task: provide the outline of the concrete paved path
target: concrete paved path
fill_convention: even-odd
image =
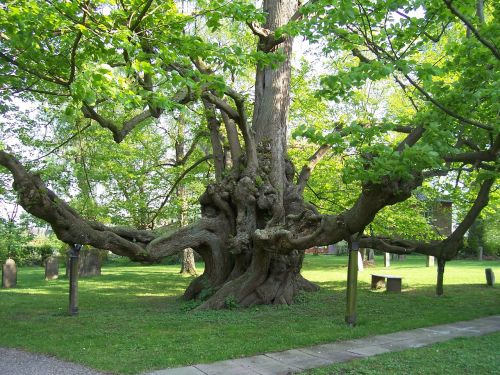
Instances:
[[[313,368],[389,352],[421,347],[459,337],[477,336],[500,331],[500,315],[478,319],[387,334],[340,342],[278,352],[231,360],[222,361],[209,364],[201,364],[185,367],[173,368],[150,372],[145,375],[270,375],[291,374]]]

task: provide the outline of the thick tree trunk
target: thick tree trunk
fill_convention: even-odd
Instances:
[[[444,275],[446,260],[442,258],[438,258],[437,262],[438,264],[437,271],[436,296],[440,296],[444,294]]]
[[[187,248],[182,251],[181,256],[181,268],[180,273],[184,275],[189,275],[196,276],[197,274],[194,254],[194,250],[191,248]]]
[[[194,250],[191,248],[186,248],[180,253],[181,267],[180,273],[184,275],[190,275],[195,276],[197,275],[194,254]],[[176,163],[180,163],[184,159],[185,155],[184,123],[182,117],[178,120],[177,137],[175,145],[176,157]],[[181,185],[178,189],[178,195],[181,205],[180,215],[179,219],[181,228],[188,224],[187,215],[188,206],[185,187]]]
[[[286,215],[302,215],[310,210],[306,208],[297,188],[293,183],[293,170],[286,158],[286,132],[289,103],[292,39],[288,38],[279,45],[285,57],[284,62],[277,68],[259,67],[256,73],[255,100],[252,127],[258,158],[258,168],[247,168],[244,173],[233,173],[218,184],[211,186],[200,200],[204,217],[224,216],[231,231],[227,241],[221,244],[221,252],[232,266],[231,270],[214,268],[206,269],[204,274],[194,281],[185,294],[185,298],[207,298],[201,308],[222,308],[227,305],[236,303],[243,307],[258,304],[290,304],[300,290],[317,291],[318,287],[304,279],[300,274],[305,250],[293,250],[287,254],[280,253],[278,244],[271,241],[256,241],[253,234],[257,230],[279,231],[284,226]],[[263,6],[268,16],[264,27],[271,32],[288,22],[297,9],[297,1],[265,0]],[[258,49],[268,52],[265,41],[261,39]],[[206,264],[211,261],[204,257],[212,255],[200,253]]]
[[[194,250],[191,248],[186,248],[180,253],[181,267],[180,274],[187,275],[196,276],[197,274],[194,254]],[[179,198],[181,202],[180,223],[182,228],[188,224],[187,219],[187,200],[185,195],[185,191],[184,187],[179,187]]]

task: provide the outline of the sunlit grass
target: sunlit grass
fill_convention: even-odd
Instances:
[[[68,282],[65,278],[45,282],[42,268],[20,268],[18,276],[18,288],[0,291],[0,345],[47,353],[99,369],[118,373],[131,374],[153,369],[220,360],[271,351],[275,351],[320,343],[480,317],[500,313],[500,288],[485,287],[484,267],[500,268],[500,262],[453,261],[447,264],[445,275],[445,295],[437,298],[434,293],[436,269],[425,268],[425,257],[409,257],[405,262],[394,262],[388,271],[382,267],[370,268],[359,274],[358,313],[358,326],[350,329],[344,325],[345,299],[346,257],[326,256],[307,256],[305,262],[304,275],[321,286],[321,292],[301,296],[300,301],[292,306],[261,306],[244,310],[191,312],[192,303],[182,301],[180,297],[191,279],[178,274],[179,266],[122,264],[105,266],[101,277],[81,279],[79,285],[79,317],[67,316]],[[392,294],[369,290],[371,272],[395,274],[403,277],[403,294]]]

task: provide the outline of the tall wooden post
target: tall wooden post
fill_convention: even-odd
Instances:
[[[69,276],[69,313],[71,315],[78,315],[78,283],[79,263],[79,259],[80,251],[83,245],[77,244],[73,244],[70,248]]]
[[[438,263],[437,272],[437,273],[436,295],[440,296],[443,295],[444,290],[443,287],[444,272],[446,260],[442,258],[437,258],[437,265]]]
[[[356,325],[356,304],[357,290],[358,262],[358,256],[359,242],[349,243],[349,257],[348,264],[347,287],[347,295],[345,321],[348,325],[352,326]]]

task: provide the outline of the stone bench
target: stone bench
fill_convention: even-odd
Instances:
[[[387,291],[397,292],[401,292],[402,286],[402,277],[398,276],[388,275],[375,274],[371,274],[372,277],[371,282],[371,289],[376,289],[383,286],[380,285],[385,285]]]

